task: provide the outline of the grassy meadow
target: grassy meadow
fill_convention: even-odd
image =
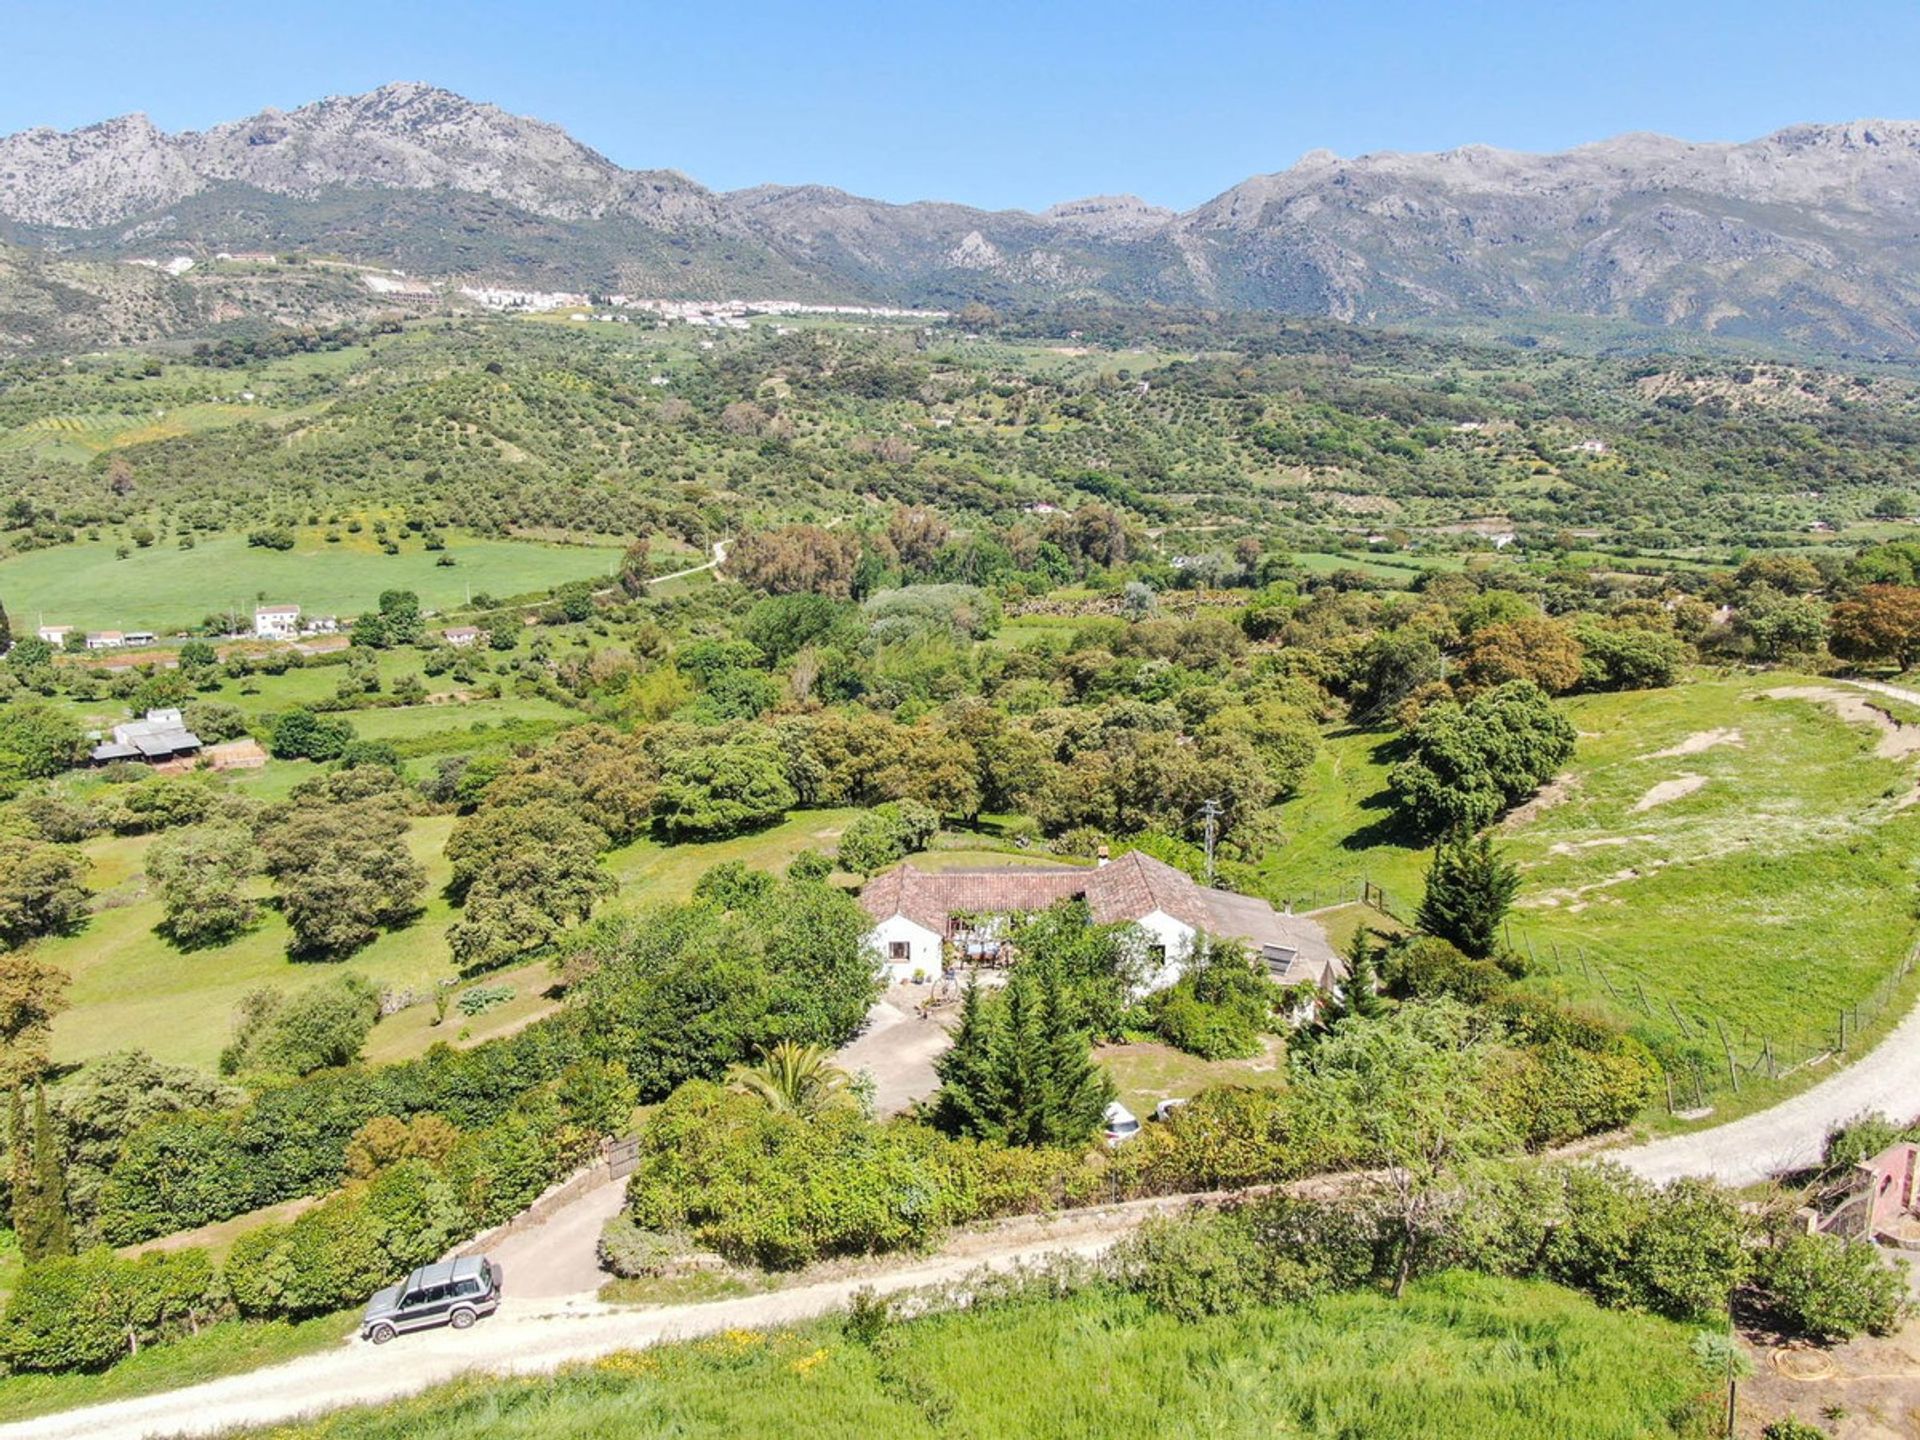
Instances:
[[[1769,698],[1768,691],[1842,685],[1781,674],[1696,678],[1668,690],[1574,697],[1563,703],[1581,738],[1569,771],[1541,801],[1509,816],[1498,837],[1524,876],[1510,931],[1514,945],[1537,956],[1536,982],[1609,1010],[1653,1038],[1701,1040],[1723,1023],[1733,1036],[1811,1037],[1885,978],[1916,937],[1912,906],[1920,828],[1913,760],[1876,756],[1880,731],[1841,719],[1830,704],[1807,698]],[[1391,907],[1411,919],[1430,853],[1392,824],[1386,776],[1396,754],[1384,734],[1348,731],[1333,735],[1299,796],[1284,806],[1288,840],[1257,868],[1267,892],[1305,905],[1351,897],[1364,879],[1384,887]]]
[[[54,1023],[54,1054],[58,1063],[73,1064],[124,1049],[142,1048],[161,1060],[210,1068],[228,1039],[235,1006],[248,991],[268,984],[291,988],[349,969],[380,985],[428,996],[442,980],[456,978],[444,936],[455,914],[442,893],[451,873],[442,853],[454,816],[416,817],[409,832],[409,848],[428,873],[424,913],[411,925],[388,933],[344,961],[320,963],[294,961],[287,956],[288,929],[276,910],[266,907],[252,931],[225,945],[185,952],[155,932],[164,912],[140,869],[152,836],[102,837],[84,843],[97,909],[81,931],[43,941],[43,954],[71,974],[70,1007]],[[646,838],[610,853],[605,863],[621,886],[606,911],[686,899],[704,870],[730,860],[779,871],[802,849],[832,850],[854,810],[802,812],[762,832],[704,844],[666,845]],[[509,985],[515,997],[470,1019],[454,1010],[436,1027],[431,1004],[417,1005],[382,1019],[367,1044],[368,1058],[386,1062],[415,1056],[435,1042],[476,1043],[516,1028],[552,1010],[550,969],[543,959],[465,980],[459,985]],[[278,796],[314,767],[276,762],[235,781],[252,792]],[[365,712],[360,719],[398,712]]]
[[[1130,1440],[1145,1435],[1473,1440],[1633,1440],[1700,1434],[1701,1398],[1711,1385],[1691,1353],[1686,1329],[1661,1320],[1601,1311],[1581,1297],[1549,1287],[1454,1274],[1416,1283],[1401,1303],[1373,1294],[1339,1295],[1306,1305],[1185,1323],[1099,1289],[1062,1300],[1017,1301],[896,1324],[871,1346],[851,1341],[832,1320],[768,1333],[734,1329],[705,1340],[610,1356],[545,1378],[472,1377],[380,1409],[351,1411],[271,1430],[277,1440],[434,1440],[479,1433],[502,1440],[520,1437],[724,1435],[738,1440],[787,1440],[801,1414],[809,1436],[907,1440],[943,1435],[1030,1440]]]
[[[28,552],[0,562],[0,593],[18,624],[61,623],[85,629],[149,629],[163,634],[199,623],[206,615],[234,608],[249,618],[256,601],[300,603],[305,613],[349,616],[371,607],[384,589],[413,589],[427,609],[443,610],[462,605],[469,594],[485,592],[501,598],[546,590],[569,581],[606,576],[619,560],[618,549],[479,538],[453,531],[444,552],[428,552],[411,536],[396,556],[382,553],[369,529],[329,545],[318,530],[301,530],[295,548],[284,552],[249,545],[242,534],[201,537],[192,550],[181,550],[168,539],[116,559],[117,542],[109,539]],[[436,563],[443,553],[457,562],[449,568]]]

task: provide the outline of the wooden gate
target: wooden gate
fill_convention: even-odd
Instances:
[[[637,1166],[638,1136],[627,1136],[608,1141],[605,1148],[605,1156],[611,1178],[618,1179],[629,1175]]]

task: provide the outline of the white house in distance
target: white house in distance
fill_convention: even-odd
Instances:
[[[938,978],[947,967],[949,950],[958,959],[997,958],[1001,947],[993,917],[1044,910],[1064,899],[1084,899],[1095,924],[1130,923],[1142,930],[1154,965],[1145,989],[1160,989],[1178,979],[1201,934],[1242,943],[1281,985],[1309,981],[1327,990],[1344,977],[1347,968],[1315,920],[1277,912],[1263,899],[1203,887],[1175,867],[1136,851],[1094,868],[1017,867],[939,872],[922,871],[904,863],[872,879],[859,900],[875,922],[868,941],[891,982]]]
[[[123,632],[108,630],[109,631],[88,632],[86,636],[86,647],[89,651],[121,648],[127,642]]]
[[[90,757],[95,764],[104,764],[122,760],[159,762],[197,755],[203,746],[201,740],[186,727],[181,710],[174,708],[148,710],[144,719],[113,726],[110,737],[95,745]]]
[[[254,621],[254,634],[257,639],[292,640],[299,636],[301,608],[296,604],[271,604],[256,607]]]
[[[54,625],[42,624],[36,629],[38,638],[57,649],[62,647],[74,628],[70,625]]]
[[[447,645],[460,648],[471,647],[478,639],[481,632],[476,626],[446,627],[442,632],[442,638]]]

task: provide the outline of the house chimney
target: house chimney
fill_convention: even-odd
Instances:
[[[1107,845],[1103,844],[1098,847],[1097,854],[1097,868],[1106,866],[1110,859],[1110,850]]]

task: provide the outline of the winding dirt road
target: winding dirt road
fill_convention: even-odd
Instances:
[[[561,1366],[619,1351],[731,1329],[779,1326],[842,1309],[863,1286],[881,1294],[955,1282],[980,1269],[1006,1270],[1054,1255],[1097,1256],[1152,1215],[1185,1209],[1193,1201],[1177,1197],[1009,1221],[996,1227],[959,1234],[939,1254],[743,1299],[650,1308],[605,1306],[588,1295],[546,1300],[513,1295],[513,1271],[507,1270],[509,1295],[496,1315],[461,1333],[445,1329],[406,1336],[379,1348],[357,1341],[283,1365],[142,1398],[94,1406],[0,1427],[0,1440],[143,1440],[159,1436],[201,1436],[235,1426],[283,1423],[341,1406],[375,1404],[400,1398],[473,1370],[505,1375],[549,1372]]]

